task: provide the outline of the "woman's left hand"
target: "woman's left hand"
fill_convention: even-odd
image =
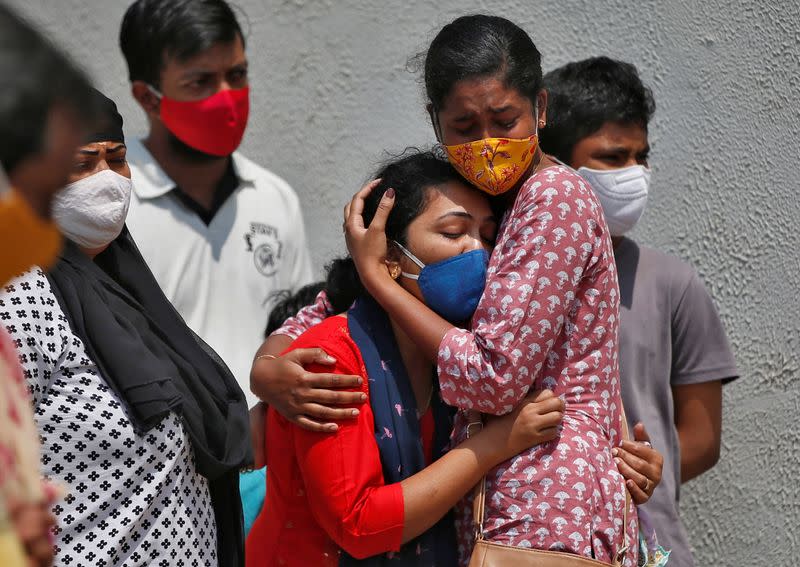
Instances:
[[[663,464],[663,456],[651,446],[649,437],[644,426],[641,422],[634,425],[634,441],[623,440],[621,446],[611,449],[621,474],[625,477],[627,486],[633,501],[638,505],[644,504],[649,500],[662,478]]]
[[[372,291],[372,286],[378,277],[383,273],[389,274],[385,263],[388,251],[388,246],[385,230],[386,222],[394,203],[394,190],[390,188],[383,195],[375,215],[368,228],[364,225],[363,211],[366,198],[381,180],[377,179],[364,186],[344,209],[344,230],[348,251],[353,259],[362,281],[368,291]]]

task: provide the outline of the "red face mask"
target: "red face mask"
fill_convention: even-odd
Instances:
[[[235,90],[223,90],[207,98],[196,101],[176,101],[154,91],[160,98],[160,116],[163,123],[179,140],[198,151],[215,156],[228,156],[240,145],[246,127],[249,113],[249,87]]]

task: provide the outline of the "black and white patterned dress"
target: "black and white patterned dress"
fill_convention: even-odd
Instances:
[[[100,375],[96,364],[88,357],[81,339],[75,336],[43,273],[36,268],[0,289],[0,321],[15,343],[33,399],[35,416],[42,442],[42,474],[61,483],[69,494],[53,507],[58,523],[56,539],[56,566],[113,566],[204,567],[217,565],[216,526],[207,480],[196,472],[193,450],[179,418],[172,413],[144,436],[137,435],[119,398]]]

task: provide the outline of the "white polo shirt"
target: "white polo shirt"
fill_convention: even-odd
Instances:
[[[231,369],[252,406],[258,401],[249,389],[249,373],[254,354],[262,343],[268,316],[276,296],[282,290],[294,291],[311,282],[313,275],[298,197],[285,181],[237,153],[233,153],[233,169],[240,184],[207,224],[175,194],[175,185],[139,140],[129,140],[127,153],[134,187],[127,225],[163,291],[190,327],[214,349]]]

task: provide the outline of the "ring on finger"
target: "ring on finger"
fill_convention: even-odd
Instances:
[[[648,493],[651,485],[651,482],[649,478],[646,478],[646,482],[644,487],[643,490],[644,492]]]

